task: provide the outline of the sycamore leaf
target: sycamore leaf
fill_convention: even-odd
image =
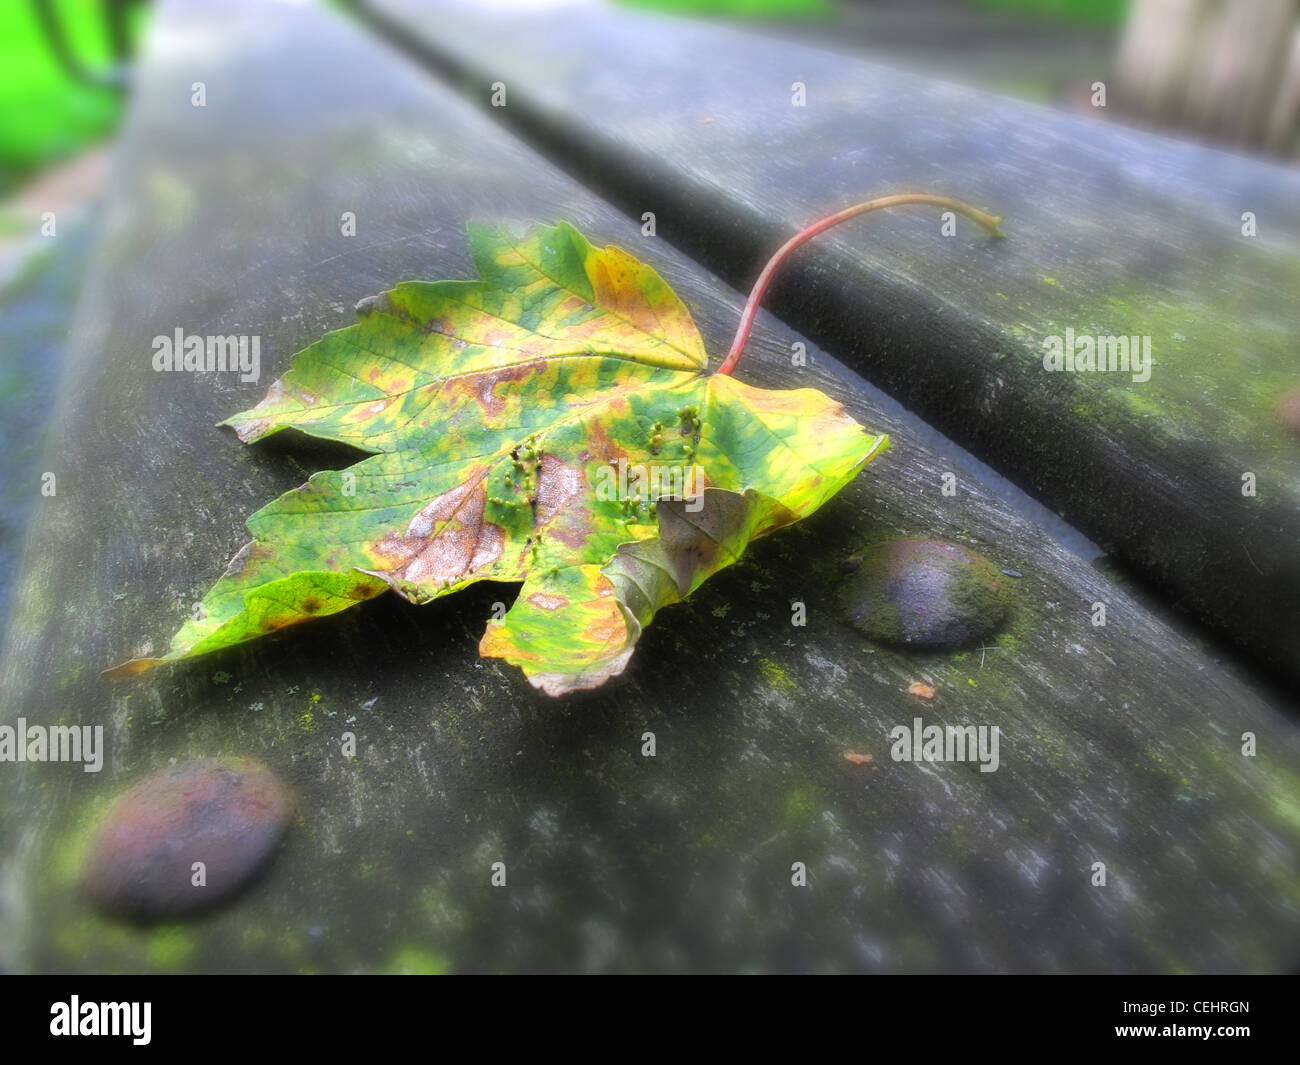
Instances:
[[[708,375],[704,345],[685,306],[654,271],[618,248],[595,249],[572,226],[561,224],[520,238],[472,224],[468,232],[480,281],[407,282],[359,306],[359,323],[326,336],[300,353],[258,406],[225,421],[247,443],[290,428],[372,453],[348,470],[320,472],[248,519],[252,536],[161,658],[133,659],[108,672],[124,676],[169,661],[213,652],[300,622],[332,614],[391,589],[420,604],[482,580],[523,583],[505,618],[489,621],[479,652],[520,666],[532,684],[553,695],[598,685],[624,670],[642,629],[659,609],[683,598],[713,573],[738,560],[751,540],[813,513],[889,443],[849,419],[840,405],[816,390],[763,391],[721,374]]]

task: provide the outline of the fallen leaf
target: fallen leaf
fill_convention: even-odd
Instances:
[[[845,760],[855,765],[861,765],[871,763],[874,761],[872,754],[863,754],[853,751],[846,751],[843,756]]]
[[[814,512],[888,445],[887,437],[869,434],[834,401],[816,390],[764,391],[722,374],[708,374],[704,344],[684,304],[654,271],[616,247],[596,248],[563,222],[516,239],[503,230],[471,225],[469,235],[480,281],[406,282],[358,307],[360,320],[301,351],[259,405],[224,421],[247,443],[290,428],[371,453],[347,470],[323,470],[248,519],[252,536],[161,658],[133,659],[107,673],[128,676],[167,661],[206,654],[351,606],[390,590],[423,604],[480,580],[523,582],[505,618],[488,622],[479,653],[518,665],[533,685],[552,695],[597,686],[625,669],[641,631],[657,611],[686,597],[709,576],[738,560],[751,541]]]
[[[914,682],[907,689],[908,693],[930,701],[935,695],[935,689],[931,686],[922,682]]]

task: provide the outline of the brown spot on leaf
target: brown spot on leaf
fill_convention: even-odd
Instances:
[[[609,246],[602,255],[588,258],[588,277],[592,284],[596,303],[600,306],[615,310],[636,328],[653,336],[659,333],[658,317],[649,306],[639,281],[641,266],[629,254]]]
[[[586,533],[581,523],[565,521],[566,513],[582,502],[586,487],[585,472],[580,468],[567,464],[553,454],[548,453],[543,455],[538,465],[535,505],[535,521],[538,526],[552,526],[555,537],[568,546],[579,548],[585,543]]]
[[[598,600],[610,599],[606,606],[602,608],[602,612],[587,625],[584,631],[584,636],[592,642],[608,645],[622,646],[630,640],[627,625],[616,599],[608,598],[614,596],[615,590],[611,582],[602,576],[597,586]]]
[[[504,554],[505,531],[498,525],[491,523],[484,523],[481,528],[480,538],[469,567],[471,571],[479,569],[496,561]]]
[[[528,602],[544,610],[552,611],[568,605],[570,601],[567,597],[538,592],[528,596]]]
[[[401,581],[427,586],[457,579],[500,558],[504,549],[504,532],[499,526],[484,521],[486,468],[480,468],[466,481],[429,502],[413,517],[402,535],[391,533],[375,547],[376,552],[392,562],[391,569],[380,575],[390,582]]]
[[[581,460],[589,463],[591,455],[597,457],[602,464],[616,462],[618,458],[629,458],[628,453],[622,445],[607,434],[605,426],[599,419],[595,419],[585,425],[587,449],[583,453],[586,457]]]
[[[257,541],[251,541],[240,548],[228,565],[224,575],[229,578],[236,577],[242,573],[250,560],[254,557],[259,546]]]
[[[551,311],[551,316],[556,320],[561,320],[579,312],[589,312],[594,309],[591,305],[576,295],[568,294],[555,304]]]
[[[505,410],[505,401],[501,396],[518,390],[522,382],[535,375],[542,373],[546,367],[545,359],[539,359],[500,368],[475,376],[474,385],[475,397],[487,416],[492,417],[500,415]]]

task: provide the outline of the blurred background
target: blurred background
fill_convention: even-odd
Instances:
[[[1289,163],[1300,151],[1300,0],[617,0],[678,16],[741,23],[753,30],[860,56],[1044,105],[1125,122]],[[7,603],[24,516],[31,505],[30,476],[41,445],[63,344],[115,129],[130,103],[131,62],[150,28],[150,0],[11,0],[0,6],[0,446],[0,617]],[[573,0],[491,0],[486,6],[537,10]],[[1096,81],[1106,82],[1106,108],[1093,107]],[[49,240],[47,213],[54,213],[60,241]],[[347,0],[302,0],[348,9]]]

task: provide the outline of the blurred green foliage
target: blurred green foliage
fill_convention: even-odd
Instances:
[[[70,155],[111,130],[121,110],[122,100],[114,92],[79,84],[60,67],[45,40],[29,0],[0,0],[0,196],[42,167]],[[87,65],[97,66],[108,61],[110,54],[99,3],[88,0],[61,0],[55,5],[63,20],[71,46]]]
[[[974,6],[1033,15],[1050,16],[1065,19],[1117,26],[1123,23],[1130,6],[1130,0],[969,0]]]

